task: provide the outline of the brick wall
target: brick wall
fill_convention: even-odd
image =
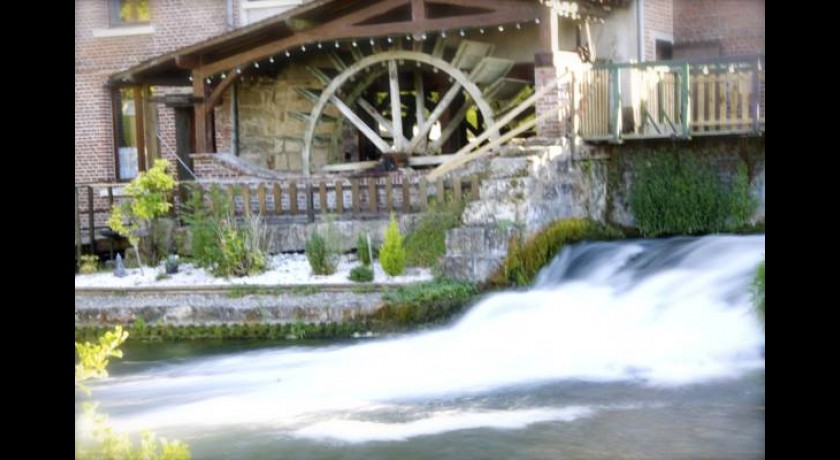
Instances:
[[[152,57],[226,32],[226,11],[225,0],[150,0],[151,25],[155,31],[149,34],[109,37],[95,37],[95,31],[109,31],[109,0],[76,0],[75,5],[75,182],[80,183],[111,181],[115,180],[111,105],[109,92],[104,87],[109,75]],[[174,148],[174,130],[172,109],[160,108],[159,113],[161,131],[169,144]],[[237,0],[234,11],[239,9]]]
[[[674,29],[677,48],[686,57],[691,57],[692,51],[699,52],[701,48],[719,50],[721,55],[733,55],[760,54],[765,52],[765,2],[761,0],[674,0]]]
[[[675,0],[640,0],[644,2],[644,48],[645,60],[656,60],[656,42],[657,38],[664,40],[671,41],[674,35],[674,21],[675,13],[673,4]]]

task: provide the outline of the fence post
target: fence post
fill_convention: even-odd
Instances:
[[[619,73],[619,67],[612,64],[609,68],[610,75],[611,97],[611,122],[612,120],[611,132],[613,140],[617,142],[620,138],[622,126],[621,107],[621,95]]]
[[[761,63],[761,59],[758,58],[753,69],[752,84],[753,104],[753,111],[752,129],[756,134],[760,132],[760,114],[761,92],[760,79]]]
[[[681,115],[682,131],[682,135],[685,139],[689,137],[689,131],[691,114],[690,79],[690,67],[688,61],[682,65],[681,100],[681,105],[682,111]]]

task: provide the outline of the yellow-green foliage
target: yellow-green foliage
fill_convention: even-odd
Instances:
[[[396,276],[404,272],[406,253],[403,244],[403,237],[400,232],[395,216],[392,213],[386,232],[379,256],[382,267],[386,274],[390,276]]]
[[[765,318],[765,260],[762,260],[758,267],[754,278],[752,287],[753,289],[753,298],[762,320]]]
[[[523,286],[531,284],[539,271],[553,259],[565,245],[580,242],[586,240],[605,240],[622,238],[621,232],[611,227],[585,219],[572,218],[555,221],[524,242],[518,236],[514,236],[508,244],[508,254],[503,264],[487,282],[492,286]]]
[[[405,239],[406,263],[411,266],[436,267],[446,251],[445,242],[446,232],[459,226],[464,203],[450,202],[446,205],[434,204],[430,205],[429,210],[422,216],[414,229]]]
[[[84,424],[90,427],[89,438],[82,434],[82,440],[77,436],[75,447],[75,459],[93,459],[120,460],[125,459],[148,460],[189,460],[191,456],[188,446],[178,441],[168,441],[162,438],[158,440],[152,432],[143,431],[140,445],[135,447],[127,435],[115,433],[113,429],[107,425],[107,415],[96,413],[96,404],[84,403],[82,417]],[[128,332],[123,331],[118,325],[114,331],[109,331],[100,337],[98,343],[75,343],[76,351],[79,359],[75,366],[75,387],[90,395],[90,390],[83,383],[88,380],[107,377],[107,366],[110,357],[123,357],[118,347],[128,338]]]
[[[82,255],[80,260],[79,273],[82,274],[91,274],[96,272],[98,268],[98,257],[95,255]]]
[[[142,172],[125,188],[125,192],[131,199],[113,207],[107,223],[112,230],[128,238],[132,245],[136,247],[140,241],[141,235],[146,234],[151,234],[151,224],[156,219],[167,214],[172,205],[169,201],[169,194],[175,188],[176,182],[173,175],[166,171],[170,163],[164,159],[157,159],[149,170]]]

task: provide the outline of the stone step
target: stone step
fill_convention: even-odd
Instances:
[[[473,225],[490,224],[492,225],[510,223],[522,221],[525,212],[526,204],[524,199],[516,199],[506,198],[504,199],[484,199],[472,202],[467,205],[462,216],[462,222],[466,225]]]
[[[496,257],[504,257],[507,253],[507,246],[510,238],[518,232],[514,226],[495,225],[491,226],[484,226],[467,226],[457,228],[447,231],[446,237],[447,257],[469,256]]]
[[[490,178],[525,177],[534,174],[538,172],[537,162],[527,157],[498,157],[492,159],[490,163]]]

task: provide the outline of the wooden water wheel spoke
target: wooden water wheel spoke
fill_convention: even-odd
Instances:
[[[387,131],[394,133],[396,132],[393,128],[391,122],[386,118],[371,104],[366,99],[359,98],[356,102],[363,110]],[[403,136],[402,132],[399,132],[399,137],[403,143],[407,145],[409,141]]]
[[[397,64],[395,60],[389,60],[388,65],[390,85],[390,89],[392,124],[391,130],[394,141],[394,151],[403,151],[405,146],[403,142],[403,130],[402,109],[399,84],[399,74],[397,68]]]
[[[432,127],[443,114],[446,109],[451,105],[460,92],[461,88],[461,84],[456,81],[437,105],[423,125],[419,128],[418,132],[413,138],[411,143],[408,148],[408,151],[414,151],[422,140],[426,139]]]
[[[335,95],[331,95],[330,101],[341,113],[349,121],[377,147],[381,152],[387,152],[391,150],[390,145],[385,141],[357,115],[353,111],[351,108]]]

